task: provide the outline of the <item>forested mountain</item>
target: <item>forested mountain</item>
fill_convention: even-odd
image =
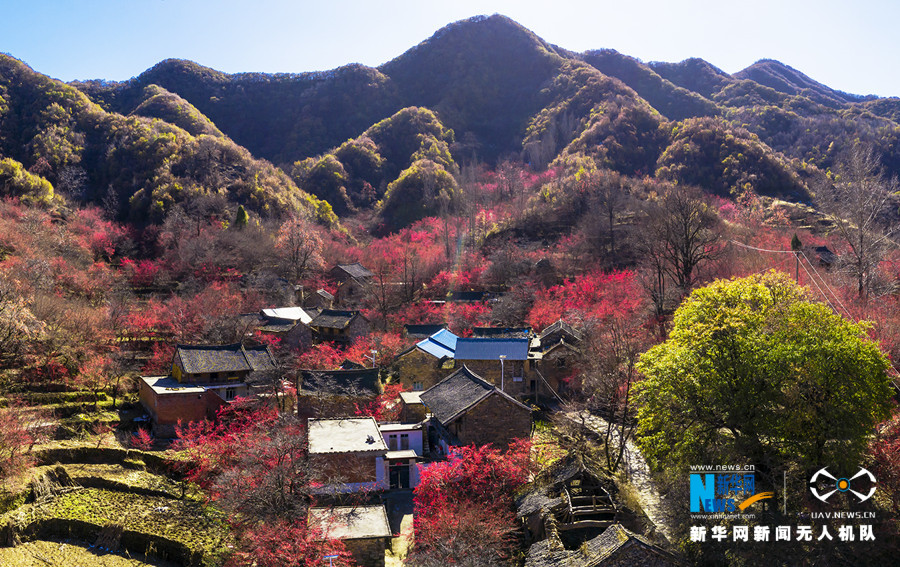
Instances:
[[[328,206],[301,192],[282,171],[257,158],[222,135],[217,128],[177,95],[151,88],[130,117],[105,111],[77,89],[39,74],[12,57],[0,55],[0,155],[9,169],[25,168],[75,199],[102,203],[112,215],[140,222],[161,220],[176,202],[192,207],[203,200],[210,212],[223,213],[229,203],[243,205],[263,216],[280,216],[302,211],[319,216],[327,223],[335,220]],[[13,196],[21,192],[20,183],[7,181],[3,187],[3,194]],[[172,121],[146,118],[139,114],[164,117]],[[42,191],[49,205],[51,192]],[[191,128],[190,133],[176,124]]]
[[[176,202],[194,201],[193,197],[221,195],[262,215],[282,215],[301,208],[316,209],[324,219],[331,213],[306,192],[327,201],[341,216],[372,210],[386,229],[398,228],[421,217],[457,207],[459,167],[478,161],[492,166],[504,159],[522,160],[534,170],[575,164],[588,157],[592,166],[630,176],[648,176],[693,184],[724,197],[747,190],[797,201],[811,200],[809,181],[834,167],[838,156],[855,140],[875,148],[888,174],[900,173],[900,102],[838,92],[777,61],[762,60],[732,76],[700,59],[649,64],[608,49],[576,53],[548,44],[510,19],[495,14],[450,24],[425,41],[376,69],[356,64],[325,72],[298,74],[225,74],[188,61],[166,60],[127,82],[88,81],[68,86],[42,76],[6,55],[0,71],[0,153],[67,194],[107,204],[121,217],[159,219]]]

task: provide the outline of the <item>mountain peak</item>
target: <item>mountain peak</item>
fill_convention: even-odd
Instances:
[[[772,59],[762,59],[733,75],[737,79],[749,79],[782,93],[794,96],[805,96],[819,103],[832,107],[842,106],[850,102],[860,102],[864,97],[835,90],[818,82],[801,72],[779,61]]]

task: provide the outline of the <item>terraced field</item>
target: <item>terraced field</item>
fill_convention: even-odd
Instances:
[[[160,456],[153,454],[114,448],[74,447],[67,450],[54,449],[43,454],[45,459],[53,458],[58,464],[35,467],[31,483],[14,497],[7,497],[10,510],[0,517],[0,544],[9,546],[26,541],[16,547],[0,548],[0,565],[165,565],[156,560],[168,560],[180,565],[219,566],[233,543],[223,514],[206,504],[197,491],[159,472]],[[149,556],[151,561],[110,554],[108,550]],[[68,559],[60,563],[49,555],[65,553]],[[58,463],[67,457],[74,462]]]

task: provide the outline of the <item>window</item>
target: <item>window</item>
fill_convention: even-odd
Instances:
[[[414,381],[413,384],[413,391],[422,391],[423,389],[423,382],[419,381]]]
[[[514,376],[513,378],[513,382],[521,382],[523,381],[523,377],[519,376]]]
[[[388,442],[389,450],[394,451],[398,450],[397,449],[398,441],[398,437],[396,434],[392,434],[388,436]]]
[[[226,401],[230,401],[234,399],[236,395],[236,388],[226,388],[226,390],[225,397]]]
[[[409,435],[407,434],[401,434],[400,437],[400,449],[403,450],[408,450],[409,448]]]

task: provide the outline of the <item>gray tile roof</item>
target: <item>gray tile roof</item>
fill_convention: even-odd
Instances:
[[[339,264],[334,268],[332,270],[332,276],[342,280],[351,278],[364,279],[371,278],[375,274],[363,266],[358,262],[350,264]],[[347,276],[343,279],[341,272]]]
[[[463,338],[459,338],[456,343],[455,360],[499,360],[499,355],[505,355],[507,360],[528,360],[529,340],[524,338],[520,339]]]
[[[354,318],[359,315],[359,311],[348,311],[327,309],[323,309],[309,324],[310,327],[316,327],[342,329],[346,328]]]
[[[441,323],[439,324],[406,324],[405,326],[406,336],[410,338],[426,338],[448,327],[446,323]]]
[[[194,374],[216,372],[227,372],[269,370],[275,368],[275,361],[267,347],[263,346],[246,349],[239,343],[227,345],[177,345],[176,350],[176,356],[180,358],[185,373]]]
[[[478,338],[530,338],[533,330],[529,327],[474,327],[472,330],[473,337]]]
[[[560,319],[542,330],[540,334],[540,338],[543,343],[548,340],[555,344],[561,338],[566,338],[568,343],[579,343],[582,339],[582,334],[567,323]]]
[[[420,394],[420,399],[439,422],[444,425],[449,424],[490,395],[499,395],[504,397],[514,404],[530,411],[529,407],[522,404],[483,379],[464,366],[436,385]]]
[[[367,368],[365,369],[339,370],[300,370],[301,383],[300,388],[302,392],[347,396],[373,396],[378,395],[380,381],[378,368]]]

